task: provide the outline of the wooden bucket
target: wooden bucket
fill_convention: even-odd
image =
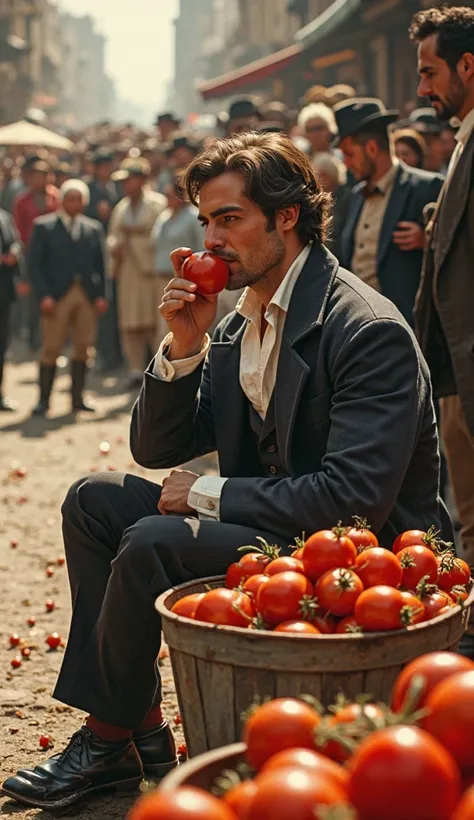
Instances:
[[[169,651],[188,750],[189,757],[239,741],[241,737],[242,715],[257,698],[270,698],[310,694],[317,698],[327,707],[333,703],[340,692],[352,699],[365,692],[375,700],[388,702],[393,684],[402,667],[420,655],[433,651],[456,650],[467,625],[470,604],[474,601],[474,588],[464,609],[459,606],[427,623],[421,623],[398,631],[361,634],[308,636],[256,631],[202,623],[178,616],[170,611],[175,602],[186,595],[205,591],[207,587],[224,586],[225,577],[213,577],[183,584],[161,595],[156,603]]]
[[[236,765],[244,761],[246,747],[245,743],[236,743],[219,749],[207,752],[180,765],[167,775],[160,784],[159,790],[170,793],[182,786],[191,786],[200,788],[210,792],[216,781],[226,769],[235,769]]]

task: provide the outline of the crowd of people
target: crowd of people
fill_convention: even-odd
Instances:
[[[71,631],[54,696],[89,715],[63,752],[4,781],[3,792],[18,801],[43,808],[64,807],[109,786],[134,789],[145,775],[160,777],[178,763],[171,732],[161,710],[161,684],[157,664],[162,627],[154,605],[156,597],[178,583],[224,573],[242,546],[263,538],[289,552],[288,543],[303,530],[310,533],[357,514],[366,516],[384,547],[401,531],[434,525],[445,541],[453,541],[453,528],[439,491],[439,441],[432,397],[434,392],[461,529],[459,552],[474,570],[474,292],[472,281],[474,182],[474,9],[430,8],[416,14],[410,29],[418,57],[419,95],[432,105],[401,116],[378,99],[357,97],[351,88],[310,89],[299,113],[248,97],[235,100],[220,124],[229,139],[176,132],[181,123],[167,112],[156,123],[166,148],[137,143],[125,151],[110,140],[73,160],[80,164],[57,189],[49,157],[28,157],[3,190],[14,216],[0,213],[2,248],[0,281],[13,299],[13,271],[20,267],[19,283],[41,315],[39,413],[47,413],[57,354],[70,337],[73,409],[89,409],[83,394],[87,354],[99,316],[98,350],[104,368],[117,363],[120,341],[132,384],[142,382],[131,420],[131,452],[137,462],[147,468],[171,469],[214,450],[218,453],[221,476],[205,476],[174,468],[160,485],[141,477],[107,472],[79,479],[70,489],[61,510],[73,605]],[[228,297],[239,302],[212,333],[223,307],[219,296],[202,296],[182,274],[183,262],[200,243],[229,264]],[[462,651],[474,656],[472,627]],[[162,340],[143,376],[145,355],[158,344]],[[12,197],[10,186],[25,186]]]

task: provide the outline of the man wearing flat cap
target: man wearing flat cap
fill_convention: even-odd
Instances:
[[[410,113],[408,120],[409,127],[413,128],[422,135],[427,145],[427,149],[424,166],[428,170],[441,173],[444,175],[447,173],[447,166],[445,158],[445,149],[442,138],[442,131],[448,123],[442,121],[437,117],[435,109],[431,107],[424,107],[416,109]]]
[[[334,110],[339,134],[336,143],[343,153],[346,166],[358,182],[352,192],[348,207],[348,217],[341,239],[341,263],[366,283],[394,302],[409,324],[413,326],[413,311],[415,298],[420,280],[425,240],[423,211],[426,205],[436,200],[444,179],[439,175],[408,167],[396,158],[389,126],[397,120],[398,111],[387,111],[380,100],[373,98],[355,98],[335,106]]]
[[[157,116],[154,124],[157,128],[159,140],[164,143],[168,142],[172,133],[179,129],[181,122],[179,118],[172,112],[160,112]]]
[[[109,227],[108,244],[112,256],[111,273],[117,284],[118,314],[122,347],[128,364],[130,386],[141,385],[148,348],[154,349],[156,344],[158,309],[158,294],[159,282],[155,272],[155,247],[150,235],[159,215],[167,206],[166,198],[162,194],[154,192],[147,184],[151,170],[148,161],[141,157],[129,157],[122,162],[119,169],[111,178],[122,183],[125,196],[114,209]]]
[[[259,97],[251,96],[246,97],[240,97],[233,100],[229,107],[228,114],[227,133],[228,135],[244,133],[250,131],[255,131],[259,130],[263,117],[262,109],[263,103]]]
[[[44,415],[49,411],[50,398],[56,371],[56,361],[69,337],[72,344],[71,369],[71,402],[73,412],[93,410],[82,398],[85,384],[88,350],[95,342],[97,316],[106,311],[104,239],[101,224],[82,215],[89,199],[88,187],[82,180],[72,179],[64,183],[60,190],[61,206],[59,212],[42,216],[35,220],[31,239],[27,254],[27,262],[34,292],[39,303],[42,319],[42,345],[40,355],[39,384],[39,401],[33,412],[37,415]]]

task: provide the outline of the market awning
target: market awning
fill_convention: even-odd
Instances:
[[[301,44],[297,43],[283,49],[240,68],[219,76],[213,80],[198,84],[198,89],[204,100],[222,97],[275,75],[288,65],[294,62],[303,49]]]
[[[294,38],[299,45],[304,49],[312,46],[335,32],[337,28],[350,18],[351,15],[361,8],[362,0],[335,0],[325,11],[295,34]]]

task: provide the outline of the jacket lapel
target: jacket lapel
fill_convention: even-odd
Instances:
[[[357,224],[359,220],[364,202],[363,190],[364,186],[353,191],[349,204],[347,219],[341,238],[342,254],[342,264],[350,270],[354,249],[354,237]]]
[[[392,235],[394,230],[402,215],[407,198],[410,192],[409,177],[409,173],[403,163],[400,163],[395,179],[394,184],[385,213],[382,225],[379,242],[377,258],[377,265],[380,265],[392,241]]]
[[[277,441],[283,464],[287,472],[291,475],[291,443],[296,416],[303,389],[311,369],[309,364],[304,360],[298,351],[298,345],[308,334],[319,329],[323,322],[325,309],[339,265],[335,257],[323,247],[315,243],[294,288],[284,328],[277,373],[275,389],[275,420]]]
[[[474,133],[473,133],[459,159],[449,182],[445,188],[444,193],[436,218],[434,253],[435,267],[437,272],[442,265],[452,244],[456,230],[465,211],[472,183],[472,169],[474,157]]]

